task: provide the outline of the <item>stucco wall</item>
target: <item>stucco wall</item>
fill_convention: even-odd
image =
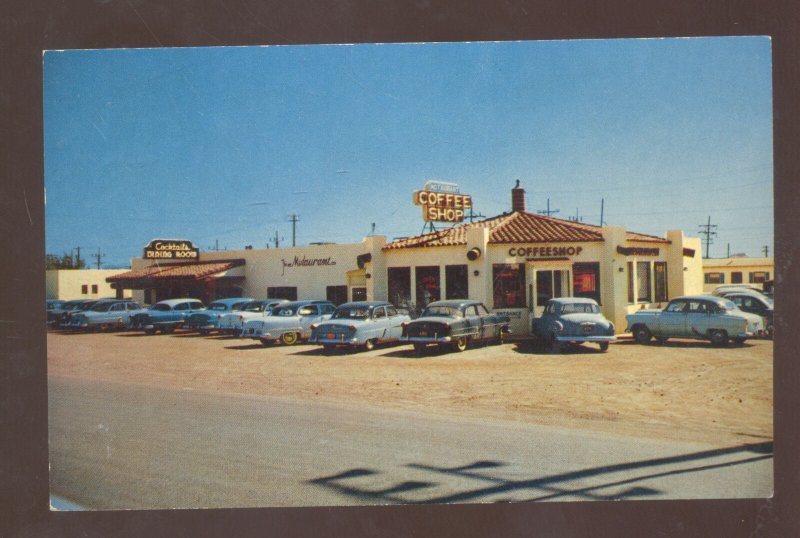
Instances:
[[[67,300],[76,299],[94,299],[112,297],[116,297],[116,291],[104,280],[108,277],[125,272],[127,269],[67,269],[63,270],[50,270],[46,271],[47,298]],[[132,297],[131,290],[126,290],[124,297]],[[97,292],[92,292],[92,285],[97,285]],[[81,288],[87,285],[87,293],[83,293]]]
[[[742,284],[750,284],[748,275],[752,272],[769,272],[769,279],[775,279],[774,266],[774,258],[760,258],[738,257],[735,258],[713,259],[706,259],[702,260],[702,269],[704,274],[713,272],[718,273],[723,273],[724,277],[724,283],[702,284],[704,292],[710,292],[720,285],[727,285],[732,283],[732,272],[742,272]],[[761,284],[752,284],[761,287]]]

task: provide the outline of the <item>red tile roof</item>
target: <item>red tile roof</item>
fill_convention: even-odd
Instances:
[[[114,282],[124,280],[159,279],[200,279],[244,264],[244,260],[230,260],[232,261],[205,262],[186,264],[157,264],[115,275],[107,278],[106,282]]]
[[[604,240],[599,226],[570,221],[526,212],[519,211],[472,223],[464,224],[414,237],[395,240],[384,246],[384,250],[407,248],[466,245],[467,230],[475,227],[490,228],[489,244],[531,243],[578,242],[600,242]],[[626,240],[650,242],[669,243],[668,240],[654,236],[632,232],[626,232]]]

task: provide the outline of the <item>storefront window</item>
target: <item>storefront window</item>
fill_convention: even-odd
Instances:
[[[297,301],[297,287],[267,287],[267,297],[270,298],[286,299],[292,301]]]
[[[668,300],[667,275],[667,266],[666,262],[654,262],[654,277],[655,299],[656,302],[664,302]]]
[[[637,262],[637,296],[638,302],[651,302],[652,298],[651,291],[651,269],[650,262]]]
[[[704,282],[707,284],[723,284],[725,280],[724,277],[724,273],[718,272],[712,272],[708,273],[705,273],[704,278]]]
[[[575,263],[573,266],[573,296],[578,297],[591,298],[601,304],[600,297],[600,263]]]
[[[415,271],[416,289],[416,306],[420,309],[425,307],[431,302],[440,300],[440,271],[438,266],[427,266],[425,267],[416,267]]]
[[[409,308],[411,305],[411,295],[410,290],[411,286],[410,271],[410,267],[393,267],[388,269],[388,296],[389,300],[395,307],[402,308]]]
[[[449,265],[445,267],[446,293],[446,299],[464,299],[468,298],[468,268],[466,264],[463,265]]]
[[[493,299],[495,308],[521,308],[525,307],[525,290],[524,286],[525,278],[525,268],[524,264],[493,264]]]
[[[326,299],[334,304],[338,306],[343,303],[347,302],[347,285],[342,285],[338,286],[326,286]]]
[[[81,293],[84,294],[88,294],[88,285],[84,284],[85,285],[81,285]]]
[[[769,272],[749,272],[749,283],[763,283],[769,280]]]
[[[731,283],[735,284],[739,284],[743,283],[743,276],[742,272],[732,272],[731,275]]]

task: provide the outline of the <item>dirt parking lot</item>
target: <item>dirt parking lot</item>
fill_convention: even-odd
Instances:
[[[255,394],[367,404],[438,413],[466,415],[597,430],[619,434],[730,445],[772,439],[772,341],[752,340],[739,347],[715,348],[704,342],[670,341],[664,345],[639,346],[624,338],[612,345],[607,353],[600,353],[595,345],[585,345],[554,356],[528,342],[513,342],[444,354],[434,352],[417,359],[410,346],[379,347],[370,352],[324,354],[320,348],[308,345],[262,347],[258,342],[222,336],[201,336],[180,332],[170,335],[145,336],[139,333],[72,333],[52,332],[48,334],[48,375],[152,385],[185,390]]]

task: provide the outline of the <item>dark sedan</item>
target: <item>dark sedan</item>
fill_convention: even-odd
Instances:
[[[491,313],[480,301],[462,299],[458,300],[435,301],[427,306],[419,318],[403,324],[401,341],[413,344],[416,354],[422,354],[428,345],[436,344],[441,348],[449,348],[455,351],[463,351],[472,343],[478,341],[492,341],[501,342],[502,334],[509,331],[509,317]]]

